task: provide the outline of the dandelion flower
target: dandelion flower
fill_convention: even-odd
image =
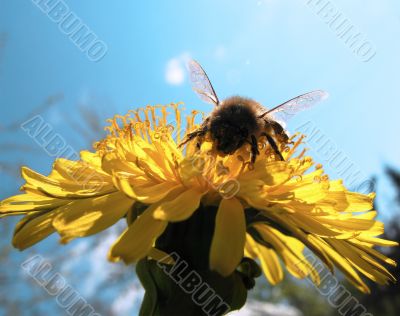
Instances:
[[[397,243],[378,238],[384,231],[383,224],[375,220],[376,213],[373,209],[373,194],[366,195],[348,191],[340,180],[330,180],[320,165],[314,163],[301,148],[304,136],[295,134],[289,144],[278,144],[285,161],[280,160],[262,137],[258,141],[260,154],[254,164],[250,164],[250,148],[244,146],[231,155],[220,156],[213,148],[213,144],[207,138],[198,149],[195,141],[189,142],[183,150],[177,146],[185,135],[196,128],[199,113],[195,111],[184,118],[180,103],[164,106],[149,106],[109,120],[108,137],[95,144],[95,152],[82,151],[80,161],[57,159],[49,176],[44,176],[24,167],[21,174],[27,183],[21,188],[24,193],[4,200],[0,205],[0,216],[25,215],[15,229],[13,245],[20,249],[28,248],[54,232],[59,234],[63,243],[79,237],[84,237],[101,232],[123,218],[127,219],[128,225],[110,249],[108,258],[114,261],[122,260],[126,263],[134,263],[144,258],[160,259],[166,254],[155,247],[157,239],[164,233],[170,224],[187,220],[196,212],[204,211],[200,206],[212,206],[216,208],[215,226],[209,251],[209,268],[223,276],[231,275],[245,256],[259,261],[265,276],[271,284],[278,284],[283,278],[283,267],[296,278],[310,277],[318,285],[320,276],[306,256],[304,250],[309,249],[332,271],[335,265],[361,292],[369,291],[360,274],[382,285],[395,280],[383,264],[396,265],[393,261],[375,250],[373,246],[393,246]]]

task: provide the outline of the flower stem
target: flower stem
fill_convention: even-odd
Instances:
[[[210,206],[202,206],[186,221],[169,224],[165,232],[156,242],[156,247],[169,254],[176,262],[170,265],[158,263],[154,260],[142,259],[137,266],[137,274],[145,290],[145,295],[140,312],[141,316],[197,315],[201,316],[208,315],[223,315],[229,311],[241,308],[245,303],[247,296],[247,291],[243,274],[237,271],[227,277],[223,277],[217,273],[209,270],[209,252],[214,229],[214,225],[217,208]]]

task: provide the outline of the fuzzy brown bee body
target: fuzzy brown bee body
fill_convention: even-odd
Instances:
[[[251,99],[238,96],[233,96],[222,101],[210,114],[204,121],[199,129],[188,135],[187,141],[197,137],[201,143],[201,138],[207,134],[215,146],[216,150],[222,154],[232,154],[238,149],[247,144],[251,144],[251,161],[254,162],[258,152],[258,147],[257,140],[264,135],[279,158],[279,159],[284,160],[274,139],[269,135],[273,135],[280,141],[287,141],[288,137],[281,125],[265,116],[261,117],[266,110],[261,104]]]
[[[275,140],[282,142],[287,142],[288,138],[287,134],[281,124],[276,121],[273,116],[275,114],[280,114],[283,119],[287,118],[325,98],[328,94],[319,90],[304,94],[299,96],[273,108],[272,110],[268,110],[259,103],[251,99],[238,96],[234,96],[226,99],[220,102],[208,77],[202,67],[197,62],[193,60],[189,62],[189,68],[194,91],[205,101],[215,105],[214,109],[201,125],[198,129],[188,134],[185,140],[179,145],[181,146],[197,137],[199,145],[206,135],[211,139],[217,151],[223,154],[232,154],[238,149],[247,144],[251,144],[251,162],[254,163],[257,155],[259,154],[258,147],[258,138],[264,136],[278,157],[283,161],[283,157],[280,152]]]
[[[240,97],[232,97],[225,100],[217,107],[213,110],[208,119],[207,126],[211,139],[215,141],[217,150],[225,154],[231,154],[250,140],[251,134],[258,138],[263,130],[263,120],[256,117],[260,114],[260,107],[258,103],[252,100]]]

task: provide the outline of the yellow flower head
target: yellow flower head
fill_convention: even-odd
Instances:
[[[274,285],[283,279],[282,263],[293,276],[300,278],[311,277],[315,283],[319,283],[319,274],[303,253],[307,247],[330,268],[337,266],[360,291],[368,292],[368,288],[359,276],[361,274],[382,285],[395,279],[381,263],[396,264],[376,250],[372,246],[392,246],[396,243],[378,238],[383,232],[383,224],[375,220],[376,211],[372,210],[373,194],[365,195],[346,190],[341,181],[331,181],[319,165],[315,165],[310,157],[305,156],[305,149],[297,154],[305,136],[294,135],[288,144],[278,144],[285,161],[279,159],[263,137],[258,140],[260,154],[254,164],[250,164],[250,148],[244,146],[231,155],[220,156],[207,139],[200,145],[194,141],[181,148],[177,147],[185,135],[196,128],[196,119],[199,113],[194,111],[183,123],[181,104],[173,104],[166,106],[151,106],[111,119],[107,138],[95,144],[95,152],[82,151],[80,161],[57,159],[49,176],[44,176],[26,168],[21,169],[26,183],[22,188],[25,193],[8,198],[0,204],[0,216],[25,215],[15,229],[13,245],[21,250],[29,247],[56,231],[64,242],[98,233],[126,217],[129,225],[108,252],[110,260],[132,263],[146,257],[158,259],[165,254],[154,246],[156,241],[170,223],[188,220],[195,211],[201,211],[200,205],[218,207],[209,258],[209,267],[224,276],[232,274],[244,256],[259,260],[266,278]]]

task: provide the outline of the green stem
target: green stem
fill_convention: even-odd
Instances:
[[[246,284],[248,280],[242,272],[236,271],[228,277],[222,277],[217,273],[209,270],[209,252],[214,229],[214,225],[217,208],[200,206],[190,219],[182,222],[169,224],[165,232],[156,242],[156,247],[172,256],[176,260],[174,265],[160,264],[153,260],[143,259],[137,264],[137,274],[146,291],[139,316],[172,316],[187,315],[201,316],[208,315],[221,315],[230,310],[240,309],[245,303],[247,296]]]

